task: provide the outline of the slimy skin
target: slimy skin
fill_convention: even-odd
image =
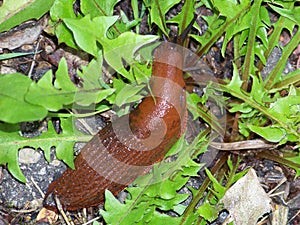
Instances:
[[[152,96],[146,96],[137,107],[127,115],[121,117],[110,123],[96,134],[85,146],[75,160],[75,171],[69,168],[62,174],[60,178],[52,182],[49,187],[43,203],[45,207],[51,210],[57,211],[54,198],[57,197],[64,209],[71,211],[97,205],[102,204],[104,200],[104,193],[106,189],[110,190],[115,196],[139,176],[147,172],[152,168],[153,164],[162,160],[167,152],[171,148],[181,135],[185,129],[186,107],[185,84],[182,69],[183,58],[178,49],[169,43],[164,43],[155,50],[150,84]]]

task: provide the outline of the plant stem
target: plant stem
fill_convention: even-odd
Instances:
[[[240,38],[240,33],[239,33],[235,35],[233,40],[234,44],[233,42],[234,59],[234,63],[236,64],[237,68],[240,68],[241,66],[241,58],[239,46]]]
[[[270,74],[265,81],[265,88],[269,90],[270,89],[273,87],[274,83],[278,80],[281,75],[281,74],[285,67],[287,61],[289,57],[295,48],[298,46],[300,38],[300,30],[299,27],[296,33],[288,44],[285,46],[281,56],[278,62]]]
[[[296,170],[296,173],[299,175],[300,164],[295,163],[282,157],[272,154],[270,151],[266,150],[267,151],[263,151],[257,154],[258,157],[269,159],[276,162],[287,166]]]
[[[223,34],[230,25],[231,25],[247,11],[250,6],[251,5],[248,5],[243,8],[241,8],[240,12],[234,17],[227,21],[222,25],[218,28],[218,32],[214,33],[216,34],[210,38],[209,39],[209,40],[196,51],[196,54],[199,56],[201,56],[206,53],[213,44],[217,42],[217,41]]]
[[[276,117],[276,114],[268,112],[268,108],[267,108],[261,105],[254,100],[250,97],[243,93],[240,93],[234,90],[229,88],[225,85],[218,84],[214,84],[216,88],[222,91],[224,91],[245,102],[265,115],[270,119],[275,121],[282,127],[288,131],[292,134],[298,137],[300,136],[298,132],[293,129],[289,127],[289,126],[287,123],[283,122],[281,118]]]
[[[182,216],[182,219],[179,224],[184,224],[187,222],[189,215],[191,215],[193,213],[196,206],[200,200],[204,195],[204,193],[210,183],[210,180],[207,176],[206,178],[199,189],[197,194],[189,205],[186,209],[186,210]],[[222,168],[228,157],[229,153],[227,153],[221,152],[220,156],[218,160],[214,166],[211,170],[211,173],[214,175]]]
[[[219,135],[224,136],[224,129],[218,121],[218,119],[211,113],[207,111],[209,110],[204,108],[206,107],[200,105],[199,104],[197,108],[195,108],[195,105],[188,102],[188,108],[193,108],[193,110],[197,111],[197,114],[198,112],[200,118],[201,118],[210,125],[212,129],[216,131]]]
[[[298,83],[300,80],[300,69],[296,70],[290,73],[293,73],[293,75],[287,78],[284,77],[282,80],[274,84],[273,88],[276,89],[281,89],[285,87],[288,87],[289,85]]]
[[[242,88],[243,90],[247,90],[248,82],[250,75],[254,70],[254,49],[256,36],[258,28],[258,22],[260,17],[259,14],[261,4],[262,0],[257,0],[259,1],[254,1],[254,3],[251,10],[253,10],[251,24],[249,32],[249,36],[247,44],[247,52],[245,56],[244,68],[243,70],[242,77],[243,85],[242,83]]]
[[[280,16],[280,17],[274,26],[274,29],[272,33],[269,38],[268,45],[264,53],[264,57],[267,59],[270,55],[275,46],[278,44],[278,41],[281,33],[284,27],[284,25],[289,19],[283,16]],[[294,5],[294,2],[289,2],[291,3],[285,3],[287,4],[286,9],[292,9]],[[260,61],[257,66],[260,72],[263,68],[263,63]]]

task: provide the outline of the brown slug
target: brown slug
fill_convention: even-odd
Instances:
[[[57,211],[54,199],[56,196],[65,210],[76,210],[82,208],[98,205],[104,202],[104,192],[107,188],[115,195],[124,189],[127,185],[131,183],[139,176],[149,171],[154,163],[161,161],[167,152],[178,139],[184,131],[187,112],[186,107],[185,84],[182,71],[183,57],[181,53],[175,45],[170,43],[162,43],[155,51],[150,84],[152,95],[145,97],[139,105],[128,115],[123,116],[110,123],[96,134],[85,146],[75,160],[75,171],[69,168],[63,173],[61,177],[50,184],[43,203],[46,208]]]

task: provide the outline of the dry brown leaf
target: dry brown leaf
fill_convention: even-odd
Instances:
[[[40,22],[30,21],[29,22],[22,24],[19,26],[7,32],[1,33],[0,36],[0,48],[6,48],[11,50],[19,47],[25,44],[32,44],[39,36],[43,28],[43,27]]]
[[[229,212],[231,218],[235,225],[253,225],[257,224],[258,219],[266,213],[271,212],[271,206],[270,204],[271,200],[261,186],[257,176],[254,170],[250,169],[248,173],[243,177],[239,180],[228,190],[220,201]]]
[[[53,211],[45,209],[47,208],[42,208],[38,215],[37,216],[36,221],[39,222],[46,222],[52,224],[56,222],[58,218],[58,214],[57,214]]]
[[[270,224],[275,225],[280,225],[287,224],[288,220],[288,216],[289,208],[287,207],[288,206],[278,205],[276,209],[272,212],[272,223]]]

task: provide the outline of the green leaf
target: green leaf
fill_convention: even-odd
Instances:
[[[56,146],[56,149],[58,158],[63,160],[70,167],[74,168],[73,159],[74,158],[73,151],[73,147],[76,142],[82,142],[87,141],[92,137],[89,135],[84,135],[74,129],[73,124],[72,118],[71,117],[67,119],[61,119],[61,126],[62,130],[63,130],[61,134],[57,134],[51,122],[48,123],[48,131],[44,133],[37,137],[30,138],[26,138],[21,136],[19,130],[19,126],[14,124],[4,124],[0,123],[0,164],[8,164],[8,169],[12,174],[16,178],[22,182],[27,182],[19,167],[18,162],[18,149],[27,146],[35,148],[40,148],[44,151],[45,157],[50,162],[50,151],[51,147]]]
[[[132,32],[127,32],[123,33],[115,39],[109,39],[106,34],[108,29],[116,22],[117,18],[116,16],[110,17],[97,17],[90,20],[89,15],[81,19],[65,19],[65,22],[72,31],[74,35],[76,42],[82,49],[88,52],[93,55],[97,55],[97,41],[102,45],[104,52],[104,57],[109,65],[111,66],[118,72],[128,79],[133,82],[134,80],[133,76],[124,68],[124,61],[130,66],[134,61],[134,55],[139,48],[156,40],[158,37],[151,35],[139,35]],[[89,31],[87,33],[87,27]]]
[[[13,53],[1,54],[0,57],[0,61],[3,60],[9,59],[17,57],[22,57],[22,56],[35,54],[35,52],[22,52],[18,53]]]
[[[243,101],[256,110],[260,113],[264,115],[263,117],[260,116],[259,120],[266,122],[265,120],[265,115],[275,125],[285,131],[285,135],[291,140],[296,138],[294,137],[299,137],[299,135],[296,131],[295,127],[292,125],[296,121],[290,117],[291,113],[291,108],[294,113],[298,108],[295,104],[299,104],[299,100],[298,96],[289,97],[288,101],[280,100],[276,101],[270,104],[270,108],[266,106],[265,102],[259,102],[261,97],[257,95],[255,99],[259,101],[255,101],[251,95],[255,95],[254,92],[250,93],[250,94],[244,91],[242,91],[240,87],[241,81],[236,70],[236,68],[234,65],[234,71],[232,81],[227,85],[219,85],[220,89],[231,94],[233,96]],[[239,117],[248,118],[258,114],[254,110],[247,115],[243,114]],[[258,80],[254,80],[255,85],[260,88],[260,83]],[[270,97],[263,96],[264,100],[270,101]],[[243,127],[243,132],[245,135],[248,133]],[[251,124],[251,122],[247,122],[247,124]]]
[[[221,36],[225,33],[225,37],[224,44],[222,48],[223,56],[224,54],[226,45],[232,38],[234,34],[238,32],[238,30],[244,30],[249,27],[249,23],[245,22],[241,22],[240,20],[244,21],[245,18],[249,11],[251,1],[248,0],[242,1],[241,0],[239,5],[237,1],[225,0],[227,1],[219,0],[211,4],[211,1],[207,1],[204,3],[206,7],[210,8],[214,11],[213,15],[209,16],[205,16],[201,17],[208,23],[208,28],[204,35],[199,36],[197,35],[190,35],[202,45],[197,52],[200,56],[209,51],[210,47],[218,41]],[[233,7],[227,11],[228,6],[232,6]],[[220,13],[215,12],[217,9]]]
[[[238,1],[232,0],[214,0],[214,7],[216,7],[220,13],[220,15],[222,15],[228,18],[229,19],[233,18],[235,16],[236,12],[240,10],[244,4],[245,6],[251,2],[248,0],[239,2],[241,3],[239,4],[238,5]]]
[[[112,40],[108,39],[100,39],[98,40],[103,47],[104,51],[104,57],[107,61],[109,65],[113,67],[114,69],[132,82],[135,81],[133,77],[124,67],[124,60],[129,66],[135,62],[134,55],[138,49],[139,49],[143,46],[153,42],[159,37],[152,35],[139,35],[132,32],[125,32],[118,37]]]
[[[166,155],[165,157],[167,158],[167,157],[175,155],[182,149],[183,149],[186,143],[185,142],[184,138],[180,138],[170,149]]]
[[[174,172],[174,174],[168,174],[171,176],[176,176],[177,177],[173,179],[167,178],[166,179],[159,170],[154,166],[154,176],[153,183],[149,186],[145,192],[146,195],[152,198],[158,198],[166,200],[170,200],[175,198],[176,195],[178,190],[188,181],[188,179],[183,177],[182,173],[178,173]]]
[[[234,103],[228,104],[232,107],[229,110],[229,112],[238,112],[238,111],[243,113],[245,114],[250,112],[253,111],[253,108],[246,103],[245,102],[243,103]]]
[[[260,17],[263,22],[267,27],[271,27],[271,24],[269,12],[267,8],[265,7],[261,7],[260,10]]]
[[[203,151],[203,148],[199,146],[202,141],[205,142],[206,138],[199,135],[194,142],[188,144],[183,137],[179,139],[176,145],[174,145],[169,155],[175,154],[178,156],[175,161],[169,162],[163,161],[160,163],[154,165],[152,172],[138,178],[134,181],[134,185],[128,188],[129,197],[125,200],[125,204],[121,204],[113,197],[111,193],[106,192],[105,211],[100,211],[107,223],[112,224],[160,224],[161,220],[168,224],[178,224],[181,219],[168,216],[157,212],[157,210],[167,211],[172,210],[182,215],[186,207],[186,206],[180,204],[188,198],[189,194],[179,194],[178,192],[185,184],[188,180],[190,176],[194,176],[198,172],[202,165],[194,162],[190,156],[195,154],[195,157]]]
[[[298,24],[299,24],[300,18],[300,7],[296,7],[293,9],[288,9],[280,8],[270,4],[269,6],[275,11],[282,16],[283,16],[289,19]]]
[[[81,9],[83,14],[92,16],[90,17],[92,18],[100,16],[112,16],[113,14],[114,7],[120,0],[103,1],[101,0],[86,0],[81,2]]]
[[[206,220],[209,220],[207,221],[211,222],[217,218],[218,216],[218,214],[220,210],[216,208],[217,207],[211,205],[209,202],[206,202],[202,204],[202,205],[198,207],[197,212],[198,214]]]
[[[195,93],[192,93],[187,95],[187,101],[190,105],[194,106],[198,106],[196,105],[201,102],[202,104],[200,96]],[[193,120],[197,119],[200,116],[198,111],[198,107],[189,107],[189,111],[191,112],[193,116]]]
[[[293,157],[286,159],[296,164],[299,164],[297,165],[293,165],[292,168],[294,168],[296,172],[295,178],[298,178],[296,177],[300,176],[300,167],[299,169],[300,161],[300,154],[298,153],[299,154],[295,157]]]
[[[80,19],[66,18],[64,21],[68,28],[73,32],[75,40],[79,47],[83,49],[85,51],[93,55],[93,56],[97,56],[99,50],[96,43],[97,39],[107,39],[107,35],[106,33],[109,28],[117,21],[118,17],[116,16],[107,17],[105,16],[97,17],[92,20],[91,21],[90,15],[88,15]]]
[[[249,124],[248,127],[252,132],[254,132],[262,137],[268,141],[273,142],[279,142],[284,138],[286,134],[285,130],[279,127],[270,127],[272,126],[266,127],[260,127],[252,125]]]
[[[8,30],[30,19],[38,19],[48,11],[51,7],[55,0],[46,0],[48,1],[40,0],[5,0],[7,1],[3,1],[3,3],[1,7],[0,8],[0,33]]]
[[[230,89],[234,90],[238,92],[241,92],[241,87],[243,82],[242,81],[239,76],[238,70],[236,65],[234,63],[233,65],[233,76],[230,82],[230,83],[226,86]]]
[[[55,28],[55,35],[57,36],[59,43],[64,43],[69,46],[75,49],[79,49],[75,42],[72,32],[70,31],[64,23],[59,23]]]
[[[83,87],[79,88],[76,93],[75,96],[75,103],[82,106],[88,106],[95,103],[98,103],[105,99],[109,96],[113,94],[115,91],[115,89],[111,88],[104,83],[101,83],[102,75],[102,71],[98,68],[102,68],[103,64],[102,63],[102,58],[100,54],[97,59],[98,60],[92,60],[87,67],[82,68],[82,72],[78,71],[78,75],[83,79]]]
[[[207,174],[207,175],[212,182],[214,188],[213,191],[215,195],[216,195],[218,199],[221,199],[224,195],[226,191],[226,188],[221,185],[223,184],[220,184],[217,180],[211,173],[208,169],[205,169],[205,170]]]
[[[65,106],[74,102],[74,96],[76,92],[77,88],[75,86],[71,81],[68,75],[68,70],[66,61],[63,57],[59,64],[58,69],[56,73],[56,79],[53,87],[52,84],[52,72],[48,71],[37,83],[32,83],[26,96],[26,100],[34,104],[40,105],[46,108],[50,111],[57,111],[63,108],[64,104]]]
[[[223,133],[223,128],[221,124],[219,123],[219,119],[218,119],[211,113],[210,113],[208,109],[204,106],[207,99],[205,95],[201,98],[197,95],[194,93],[191,94],[187,94],[187,106],[188,110],[192,113],[194,118],[192,119],[200,118],[202,119],[212,127],[212,129],[213,129],[219,133]],[[197,104],[197,102],[200,102],[204,105]]]
[[[270,113],[280,113],[284,119],[285,116],[286,117],[290,118],[290,117],[299,113],[300,97],[300,96],[290,95],[285,97],[279,98],[274,102],[270,104]]]
[[[265,26],[262,25],[264,24],[259,24],[262,26],[258,27],[257,33],[257,37],[260,38],[261,42],[262,41],[264,48],[265,49],[268,45],[268,37],[267,30]],[[258,45],[259,47],[260,45],[259,46],[257,42],[256,44],[256,49]]]
[[[58,38],[60,44],[61,43],[65,43],[69,46],[74,48],[77,49],[72,33],[67,27],[65,24],[60,21],[66,18],[77,18],[77,17],[74,12],[73,7],[74,0],[55,0],[54,4],[53,5],[50,10],[50,13],[52,25],[55,29],[55,33]]]
[[[255,51],[257,31],[264,25],[260,19],[260,17],[259,13],[262,2],[262,0],[259,0],[255,1],[250,10],[249,13],[251,13],[251,23],[250,21],[251,26],[249,28],[249,34],[247,44],[246,46],[247,50],[245,56],[245,60],[243,66],[242,76],[243,84],[243,89],[245,90],[246,85],[249,79],[250,75],[255,73]]]
[[[265,88],[267,89],[271,89],[275,83],[277,83],[280,79],[281,76],[282,78],[282,71],[284,70],[286,63],[288,60],[290,56],[297,46],[298,46],[300,37],[300,30],[297,30],[293,36],[292,35],[291,39],[287,45],[283,47],[282,54],[280,58],[277,60],[281,63],[277,63],[274,68],[265,80]]]
[[[180,2],[180,0],[170,0],[162,1],[152,0],[149,5],[145,4],[147,5],[145,6],[150,8],[150,17],[151,23],[155,23],[166,36],[168,36],[168,30],[166,26],[165,17],[165,16],[167,13],[172,7]]]
[[[131,20],[131,22],[123,10],[120,10],[120,19],[115,23],[113,27],[110,28],[109,33],[109,38],[113,39],[120,35],[120,33],[124,33],[124,32],[132,30],[135,27],[140,23],[142,19]],[[136,33],[138,33],[137,31]]]
[[[268,38],[268,45],[265,50],[264,53],[264,58],[269,58],[272,52],[277,45],[278,48],[278,42],[283,30],[285,29],[289,31],[291,35],[293,31],[296,24],[291,20],[287,19],[286,17],[280,16],[279,15],[279,19],[274,23],[270,25],[268,23],[267,25],[268,27],[272,26],[272,32],[270,36]],[[294,2],[290,2],[288,1],[283,4],[282,3],[284,2],[277,1],[276,4],[283,5],[286,9],[290,9],[294,8]],[[261,13],[262,22],[266,24],[265,14],[268,18],[269,17],[269,13]],[[263,63],[259,62],[258,67],[261,71],[263,67]],[[282,62],[279,64],[283,64],[283,68],[286,64],[280,60],[278,61]]]
[[[178,206],[189,197],[189,194],[177,194],[177,195],[167,199],[161,198],[152,198],[150,202],[149,201],[149,205],[156,205],[159,209],[165,211],[174,210],[177,208],[174,206]]]
[[[154,211],[154,213],[152,214],[154,214],[150,224],[154,225],[161,224],[169,224],[176,225],[180,223],[180,218],[176,217],[171,217],[167,215],[159,213],[159,212]],[[140,225],[144,224],[146,223],[143,223]]]
[[[272,89],[268,92],[273,93],[277,91],[281,90],[290,86],[292,87],[293,84],[297,83],[300,79],[300,69],[297,69],[287,74],[283,77],[280,77],[280,80],[274,85],[274,89]]]
[[[50,11],[51,19],[56,22],[59,22],[60,19],[67,18],[76,18],[76,16],[74,12],[73,7],[74,0],[55,0],[55,1]]]
[[[251,76],[253,81],[252,82],[251,93],[250,93],[252,98],[257,102],[263,105],[263,101],[264,97],[266,94],[266,90],[264,88],[264,83],[256,76]]]
[[[0,147],[0,165],[6,165],[7,163],[7,167],[10,173],[16,178],[20,181],[24,183],[26,182],[26,179],[19,167],[18,162],[18,146],[14,145],[5,145],[8,141],[13,140],[20,138],[19,132],[19,126],[14,124],[13,125],[9,124],[4,124],[0,123],[0,138],[1,142]]]
[[[115,103],[119,107],[123,105],[123,104],[135,102],[142,99],[143,97],[142,95],[138,94],[145,86],[144,85],[140,85],[136,86],[126,84],[117,94],[116,96]]]
[[[131,223],[138,222],[142,217],[144,213],[144,209],[143,205],[145,205],[145,203],[141,203],[139,206],[134,209],[133,208],[134,214],[130,214],[130,205],[128,204],[122,204],[114,197],[112,193],[107,190],[105,192],[105,199],[106,199],[104,207],[106,211],[100,209],[100,213],[108,224],[126,224],[126,222]]]
[[[32,83],[31,79],[21,74],[17,73],[16,74],[4,75],[0,75],[0,120],[10,123],[16,123],[26,121],[32,121],[41,119],[45,118],[47,114],[47,110],[43,107],[39,106],[40,105],[30,103],[25,100],[25,95],[29,87]]]
[[[152,69],[152,67],[151,67],[146,64],[135,63],[131,68],[133,70],[131,71],[136,80],[137,84],[143,83],[147,83],[151,75]]]
[[[82,106],[87,106],[93,103],[98,103],[114,92],[114,89],[104,89],[100,83],[99,78],[102,77],[102,72],[98,69],[102,67],[102,62],[101,57],[98,61],[92,60],[90,64],[85,68],[84,68],[82,73],[79,73],[82,77],[84,79],[83,83],[83,87],[76,87],[69,78],[67,64],[64,58],[60,61],[56,75],[56,79],[53,87],[52,82],[52,75],[51,71],[47,72],[37,83],[32,83],[26,96],[26,100],[31,103],[36,104],[42,106],[50,111],[57,111],[64,108],[66,106],[75,103]]]
[[[184,1],[184,4],[181,11],[174,17],[167,21],[169,23],[177,23],[179,27],[178,35],[180,35],[189,24],[192,20],[194,17],[194,5],[195,1],[193,0],[186,0],[188,1]]]
[[[85,135],[78,131],[74,127],[73,120],[72,116],[68,118],[60,118],[62,133],[57,134],[51,122],[48,123],[48,131],[42,134],[38,137],[33,138],[32,141],[28,143],[28,145],[36,148],[40,147],[44,151],[46,160],[50,162],[50,151],[51,147],[56,146],[56,154],[59,159],[64,161],[69,167],[74,168],[73,158],[74,159],[73,147],[76,142],[85,142],[90,141],[91,135]]]

